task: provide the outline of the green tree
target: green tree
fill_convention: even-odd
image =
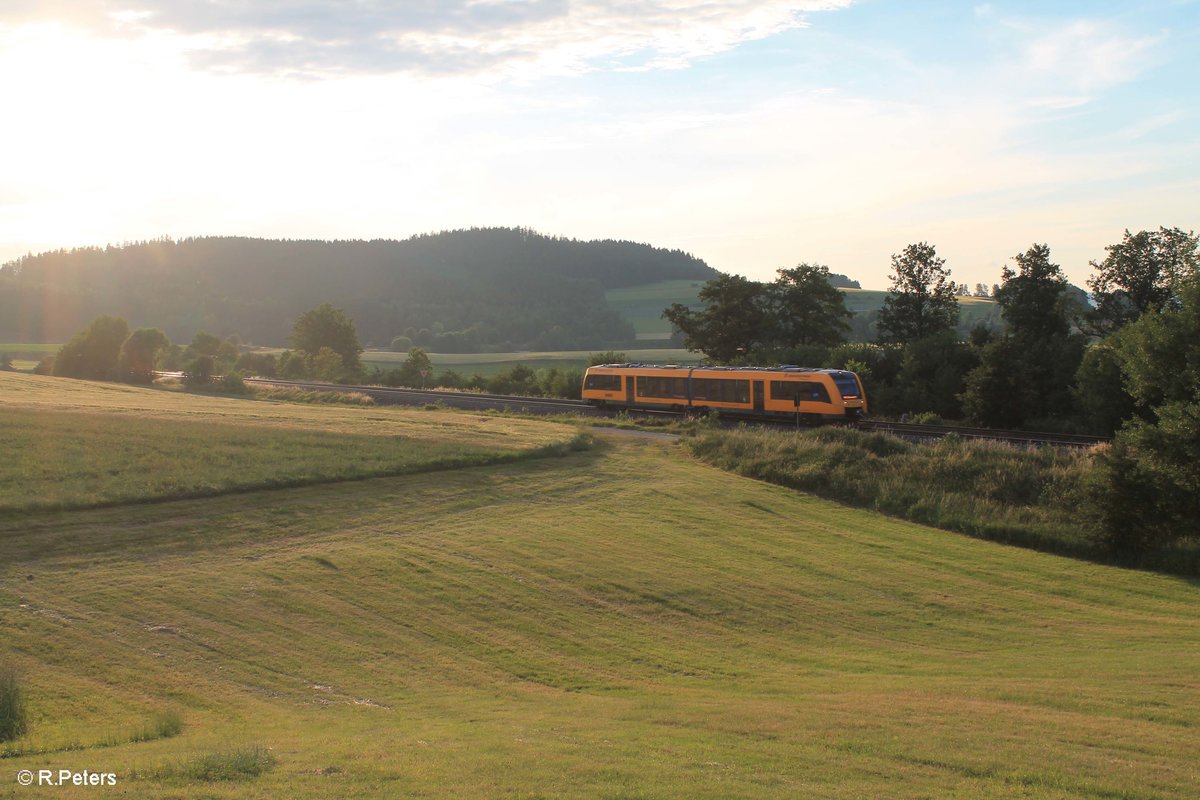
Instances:
[[[433,364],[426,351],[419,347],[414,346],[410,349],[406,358],[400,369],[401,375],[401,385],[411,386],[424,388],[429,378],[433,373]]]
[[[237,369],[248,375],[265,377],[269,378],[276,376],[277,360],[275,355],[270,353],[246,352],[240,355],[235,365]]]
[[[1013,257],[1019,269],[1015,272],[1006,265],[1002,271],[1002,284],[996,297],[1009,332],[1021,342],[1031,342],[1050,337],[1063,337],[1071,330],[1067,305],[1068,283],[1059,266],[1050,261],[1050,250],[1047,244],[1034,244],[1026,252]]]
[[[734,275],[722,275],[705,283],[697,294],[705,308],[695,312],[682,304],[672,304],[661,315],[683,334],[685,347],[689,350],[702,352],[715,361],[728,362],[744,358],[765,339],[767,316],[766,307],[767,293],[765,285]]]
[[[1093,434],[1111,437],[1124,421],[1132,417],[1135,411],[1135,402],[1124,386],[1124,376],[1118,354],[1117,339],[1112,337],[1087,347],[1076,373],[1073,387],[1074,403],[1083,426]]]
[[[906,344],[946,330],[953,330],[958,323],[959,308],[956,296],[957,286],[950,278],[950,271],[944,268],[945,260],[938,257],[933,246],[923,242],[909,245],[900,253],[892,256],[892,285],[878,315],[878,328],[881,340]]]
[[[395,336],[391,341],[390,346],[391,351],[396,352],[406,352],[413,347],[413,342],[410,337],[403,335]]]
[[[830,346],[843,342],[849,329],[848,319],[853,316],[846,308],[843,294],[832,283],[828,266],[800,263],[796,267],[778,270],[778,276],[769,291],[769,311],[774,320],[774,336],[780,344],[786,347],[815,344]]]
[[[959,341],[952,331],[944,331],[910,343],[904,347],[897,382],[899,399],[904,411],[911,413],[932,412],[945,419],[960,419],[963,415],[960,397],[965,388],[966,377],[979,363],[978,353],[969,344]]]
[[[363,351],[353,321],[347,317],[342,310],[325,303],[315,309],[307,311],[296,320],[291,336],[291,344],[296,350],[311,356],[317,356],[326,346],[340,355],[345,369],[355,372],[361,371],[360,356]]]
[[[221,347],[222,343],[219,337],[204,331],[197,331],[187,349],[190,357],[203,356],[209,356],[216,357]]]
[[[210,383],[215,373],[215,358],[211,355],[200,355],[191,360],[184,368],[184,382],[190,386],[203,386]]]
[[[156,365],[160,355],[170,347],[170,342],[162,331],[156,328],[139,328],[131,333],[122,345],[118,359],[119,372],[123,380],[134,383],[151,383]]]
[[[1036,244],[1014,258],[1018,271],[1005,267],[1002,274],[1004,282],[995,295],[1008,329],[1002,337],[983,347],[980,353],[980,366],[968,376],[962,401],[968,419],[978,424],[999,427],[1020,427],[1036,422],[1041,427],[1061,425],[1053,420],[1070,417],[1073,407],[1072,382],[1082,359],[1084,344],[1082,337],[1070,334],[1070,297],[1067,283],[1058,265],[1051,262],[1048,245]]]
[[[1026,393],[1029,388],[1023,377],[1021,354],[1012,336],[1003,336],[990,341],[981,348],[979,354],[980,364],[966,376],[964,390],[961,397],[964,415],[972,423],[991,427],[1012,429],[1020,427],[1027,417]]]
[[[312,357],[305,353],[299,351],[285,350],[280,354],[277,362],[276,373],[279,378],[289,379],[304,378],[310,374]]]
[[[54,363],[54,375],[88,379],[111,380],[118,376],[118,361],[121,348],[130,333],[127,323],[123,318],[105,315],[94,320],[87,329],[77,334],[59,350]]]
[[[1136,321],[1128,324],[1114,340],[1129,391],[1142,415],[1127,422],[1117,435],[1111,455],[1105,460],[1094,498],[1101,518],[1101,536],[1114,550],[1137,553],[1180,538],[1197,536],[1200,517],[1200,276],[1193,276],[1179,285],[1178,307],[1144,314]]]
[[[310,376],[320,381],[335,382],[341,377],[345,369],[342,355],[329,347],[322,347],[318,353],[311,358],[311,364],[309,368]]]
[[[1158,231],[1141,231],[1133,235],[1126,229],[1122,242],[1107,247],[1108,256],[1101,262],[1090,262],[1096,273],[1087,283],[1093,292],[1096,308],[1090,319],[1093,331],[1101,334],[1115,330],[1150,311],[1161,311],[1177,304],[1180,287],[1200,270],[1200,237],[1177,228],[1168,229],[1160,227]]]

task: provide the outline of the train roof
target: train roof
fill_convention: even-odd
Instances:
[[[595,365],[591,368],[633,369],[673,371],[688,370],[697,370],[723,372],[785,373],[792,374],[807,373],[830,374],[849,372],[844,370],[804,367],[793,365],[780,365],[773,367],[749,367],[727,366],[693,365],[662,365],[633,362]]]

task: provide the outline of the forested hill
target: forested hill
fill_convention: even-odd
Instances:
[[[441,351],[518,348],[561,349],[601,347],[633,340],[633,328],[605,303],[604,290],[674,279],[708,280],[718,273],[693,255],[625,241],[581,241],[551,237],[520,229],[472,229],[417,236],[404,241],[279,241],[231,237],[155,241],[102,248],[87,248],[28,256],[0,267],[0,341],[63,342],[100,314],[123,315],[132,326],[160,327],[173,340],[189,339],[199,329],[223,336],[236,333],[246,342],[283,345],[298,314],[325,301],[341,307],[355,320],[362,342],[384,345],[403,333]]]

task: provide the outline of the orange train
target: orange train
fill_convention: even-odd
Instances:
[[[587,368],[581,398],[595,406],[705,412],[711,409],[723,414],[770,418],[793,418],[798,415],[811,421],[857,419],[867,414],[867,402],[859,376],[850,371],[806,368],[788,365],[773,368],[665,366],[636,364],[609,364]]]

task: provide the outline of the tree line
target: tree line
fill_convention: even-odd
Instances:
[[[955,334],[962,290],[930,243],[911,244],[892,257],[892,284],[878,318],[878,341],[847,343],[845,301],[822,280],[827,267],[805,264],[779,271],[774,283],[758,283],[736,276],[721,276],[705,284],[699,295],[704,307],[695,310],[676,304],[662,312],[683,336],[687,347],[719,363],[794,364],[851,369],[863,378],[873,414],[959,420],[990,427],[1085,432],[1116,436],[1110,452],[1099,457],[1094,498],[1113,548],[1142,548],[1196,535],[1200,502],[1200,241],[1193,232],[1164,228],[1125,234],[1122,240],[1107,247],[1105,259],[1092,262],[1091,303],[1080,302],[1046,244],[1034,244],[1011,260],[991,294],[1000,308],[1003,330],[976,329],[963,340]]]
[[[191,387],[209,386],[218,377],[225,390],[245,391],[244,377],[251,376],[297,380],[314,380],[332,383],[454,389],[516,395],[579,398],[583,375],[582,369],[553,367],[536,370],[519,364],[491,376],[463,375],[451,369],[436,373],[427,351],[412,345],[398,368],[367,368],[361,361],[362,348],[354,321],[343,310],[326,303],[298,316],[289,337],[290,348],[278,354],[243,347],[236,334],[223,339],[204,331],[196,332],[188,345],[171,344],[164,332],[156,328],[131,329],[124,318],[103,314],[70,339],[55,355],[42,359],[35,371],[41,374],[93,380],[121,381],[136,384],[152,384],[157,371],[182,372],[184,382]],[[592,363],[608,363],[626,358],[623,353],[608,352],[594,354]]]
[[[365,342],[385,347],[397,335],[408,335],[416,345],[442,352],[581,349],[622,345],[636,338],[632,325],[607,305],[605,290],[671,279],[707,280],[717,273],[692,254],[624,241],[579,241],[542,235],[527,229],[493,228],[440,232],[398,241],[277,241],[232,237],[148,241],[30,255],[0,266],[0,341],[43,342],[63,341],[100,314],[118,315],[136,325],[159,324],[171,339],[181,340],[202,329],[224,337],[236,331],[247,342],[282,345],[297,314],[328,301],[352,315]]]

